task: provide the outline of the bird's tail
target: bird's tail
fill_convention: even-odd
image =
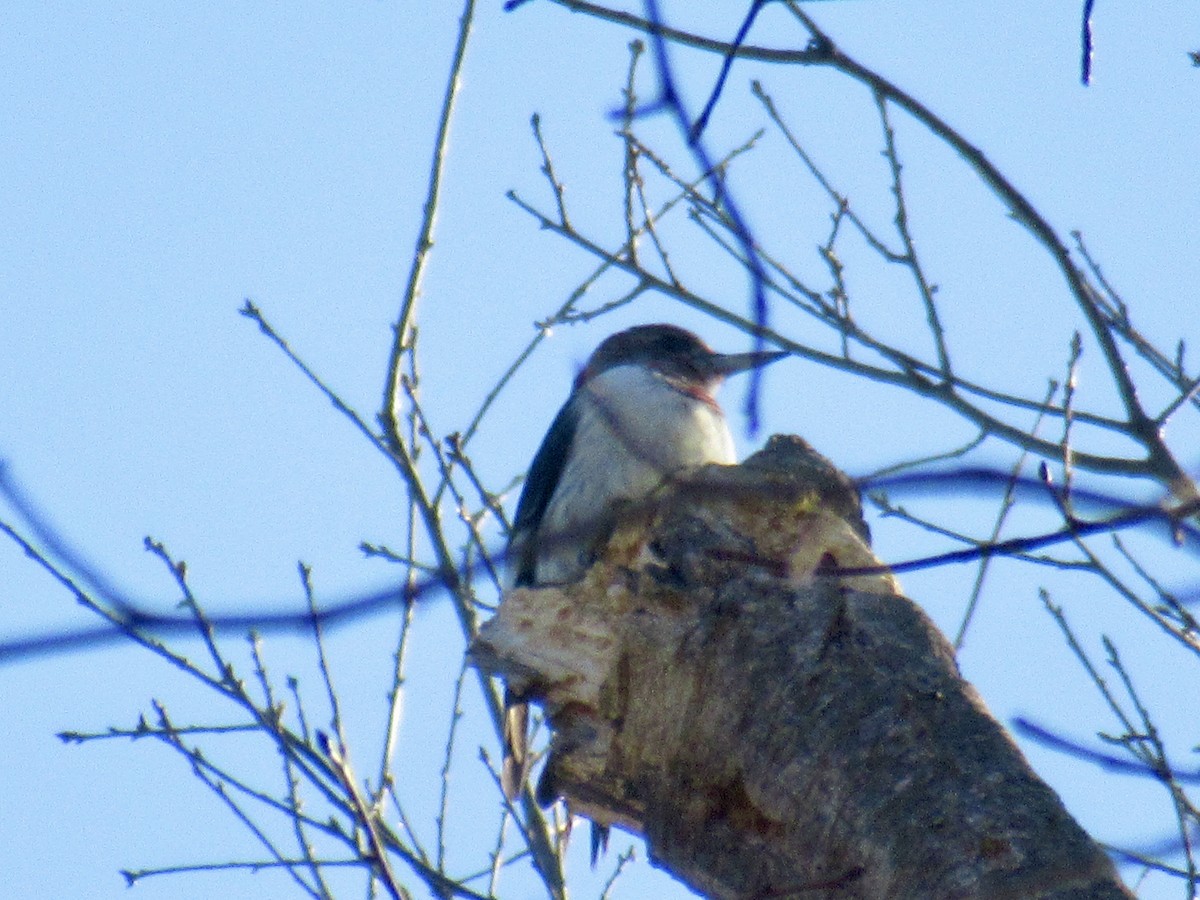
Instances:
[[[501,772],[501,786],[504,794],[509,802],[514,802],[519,794],[526,779],[528,766],[528,706],[506,690],[504,700],[503,745],[503,756]]]
[[[503,758],[501,772],[501,787],[508,802],[515,802],[528,776],[529,761],[528,748],[528,705],[506,690],[504,700]],[[591,827],[590,854],[591,864],[594,869],[600,857],[606,852],[609,838],[609,826],[593,823]],[[540,805],[549,806],[557,799],[552,766],[547,766],[543,771],[535,796]],[[568,815],[563,847],[570,834],[571,815]]]

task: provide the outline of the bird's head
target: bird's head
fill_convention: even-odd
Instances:
[[[593,353],[576,380],[577,388],[608,369],[625,365],[639,365],[710,393],[729,375],[765,365],[786,356],[786,352],[755,352],[728,354],[715,352],[693,333],[677,326],[666,324],[639,325],[606,338]]]

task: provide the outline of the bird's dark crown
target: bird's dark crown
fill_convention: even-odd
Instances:
[[[668,375],[702,383],[720,380],[706,364],[717,354],[692,332],[671,324],[652,324],[638,326],[616,333],[605,339],[593,353],[575,383],[579,385],[607,370],[620,365],[642,365]]]

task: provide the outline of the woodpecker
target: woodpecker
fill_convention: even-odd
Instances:
[[[786,356],[786,352],[717,353],[691,332],[670,324],[641,325],[612,335],[599,345],[575,380],[571,395],[558,413],[533,460],[520,497],[510,539],[508,559],[510,583],[516,587],[567,583],[580,579],[593,562],[621,507],[644,498],[679,471],[709,463],[736,464],[732,435],[714,394],[726,376],[761,366]],[[526,775],[528,711],[523,699],[506,693],[504,752],[501,780],[507,798],[514,800]],[[593,830],[593,860],[606,831]],[[553,797],[539,786],[539,799],[549,803]]]

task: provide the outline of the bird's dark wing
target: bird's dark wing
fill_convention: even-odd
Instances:
[[[535,533],[544,515],[563,472],[577,426],[578,414],[573,400],[569,399],[558,412],[532,462],[519,500],[511,534],[509,563],[514,573],[514,586],[529,586],[535,581],[537,549]]]
[[[578,416],[572,401],[568,400],[559,411],[534,458],[523,486],[511,532],[508,564],[511,568],[514,586],[530,586],[535,582],[538,546],[536,533],[561,477],[576,429]],[[503,755],[501,778],[503,792],[510,802],[515,800],[525,780],[530,760],[528,754],[528,705],[506,689],[504,700]]]

